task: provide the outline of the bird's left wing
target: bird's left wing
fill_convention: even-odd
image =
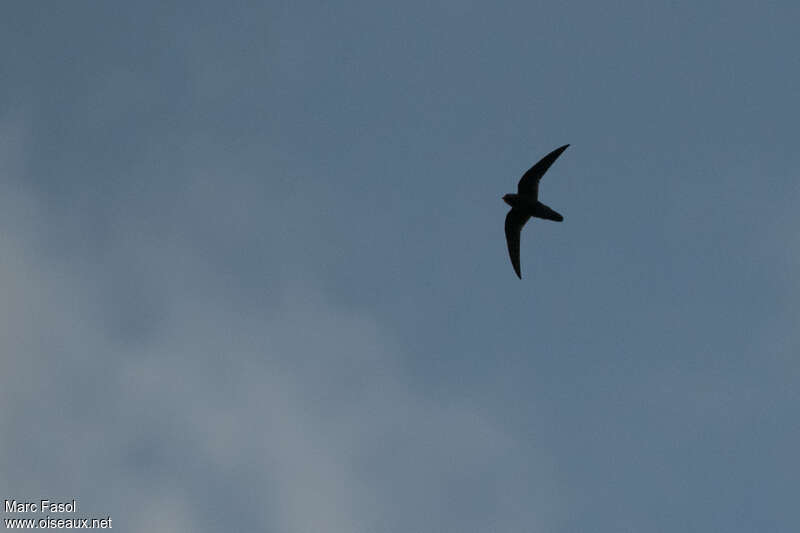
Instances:
[[[531,216],[523,213],[521,210],[512,208],[508,213],[505,220],[505,232],[510,260],[517,275],[521,280],[520,255],[520,240],[522,228]]]
[[[570,144],[566,144],[554,150],[545,156],[540,160],[525,173],[520,180],[518,186],[518,193],[532,196],[538,199],[538,189],[539,181],[553,163]]]

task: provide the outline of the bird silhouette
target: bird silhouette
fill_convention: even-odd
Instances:
[[[520,255],[520,238],[522,228],[531,217],[536,217],[559,222],[563,221],[563,216],[538,200],[539,181],[553,163],[570,144],[566,144],[554,150],[545,156],[527,171],[521,178],[518,184],[518,193],[505,194],[502,198],[511,208],[505,219],[505,231],[510,259],[516,274],[521,280]]]

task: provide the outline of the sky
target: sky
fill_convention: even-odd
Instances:
[[[800,156],[796,146],[800,88],[796,2],[313,2],[10,2],[0,18],[0,486],[3,500],[76,499],[79,517],[110,516],[121,531],[427,532],[540,532],[791,531],[800,529],[797,501],[800,387]],[[515,191],[519,176],[543,155],[566,142],[572,144],[542,179],[539,198],[566,217],[563,223],[532,219],[522,233],[522,281],[512,271],[503,234],[504,194]]]

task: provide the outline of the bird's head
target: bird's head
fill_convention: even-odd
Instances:
[[[505,194],[502,198],[504,202],[513,207],[514,203],[514,199],[515,200],[517,196],[516,194],[512,194],[508,193],[510,194]]]

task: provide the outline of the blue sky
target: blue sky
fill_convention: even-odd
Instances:
[[[800,232],[797,132],[800,83],[796,30],[800,7],[790,2],[641,3],[297,2],[16,3],[5,8],[0,35],[0,282],[4,302],[0,324],[0,484],[5,499],[76,498],[84,514],[110,515],[124,531],[476,531],[792,531],[800,526],[795,508],[800,364]],[[532,220],[522,233],[522,281],[515,277],[504,246],[502,197],[537,158],[565,143],[572,143],[541,182],[541,199],[566,217],[563,223]]]

